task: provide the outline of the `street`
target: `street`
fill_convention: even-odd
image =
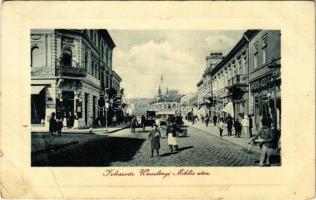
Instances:
[[[149,126],[145,132],[138,128],[135,134],[131,133],[129,128],[106,135],[99,131],[94,131],[95,134],[87,134],[65,133],[60,137],[56,136],[53,143],[54,147],[53,150],[48,149],[49,134],[45,133],[32,133],[32,166],[127,166],[220,166],[258,166],[259,153],[250,151],[245,148],[193,127],[188,127],[188,137],[181,137],[177,138],[178,143],[180,150],[178,153],[170,153],[165,132],[161,132],[163,137],[160,141],[161,145],[159,158],[155,155],[150,159],[150,142],[147,138],[149,133],[150,128]]]

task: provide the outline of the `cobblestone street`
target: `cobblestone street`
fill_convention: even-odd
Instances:
[[[114,166],[257,166],[256,161],[259,157],[259,154],[254,152],[248,152],[245,148],[226,141],[222,139],[195,128],[191,127],[188,129],[189,135],[188,137],[179,137],[177,140],[180,150],[178,153],[171,154],[167,142],[167,138],[162,138],[160,142],[161,146],[160,152],[161,156],[152,158],[150,158],[150,141],[146,140],[142,145],[133,158],[133,159],[127,162],[121,162],[117,161],[110,164]],[[130,134],[128,129],[113,135],[114,136],[119,136],[128,135],[132,137],[146,138],[148,134],[139,131],[135,136]]]
[[[167,143],[167,138],[165,138],[165,133],[162,133],[161,146],[159,157],[155,156],[150,159],[150,141],[147,139],[149,130],[143,131],[139,128],[135,134],[131,133],[129,129],[125,129],[108,135],[104,135],[100,132],[96,131],[96,135],[76,134],[69,135],[65,134],[58,139],[70,145],[59,145],[60,147],[53,151],[38,151],[32,154],[32,165],[35,166],[254,166],[258,165],[256,161],[259,159],[259,154],[255,152],[249,151],[244,147],[232,143],[216,136],[193,127],[188,127],[188,137],[180,137],[177,139],[180,150],[178,153],[170,153]],[[47,134],[39,136],[32,136],[32,144],[35,145],[47,137]]]

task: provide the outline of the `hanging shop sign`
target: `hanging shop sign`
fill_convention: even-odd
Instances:
[[[271,76],[266,76],[262,78],[255,81],[250,84],[250,87],[252,91],[253,91],[269,88],[271,84]]]

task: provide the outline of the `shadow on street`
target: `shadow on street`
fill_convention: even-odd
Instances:
[[[109,166],[111,162],[120,161],[128,161],[132,159],[143,143],[145,139],[132,138],[110,137],[103,137],[86,142],[81,144],[69,146],[52,152],[50,151],[37,155],[32,155],[32,166],[58,166],[62,167],[81,166]]]
[[[193,146],[189,146],[185,147],[179,148],[179,151],[177,152],[168,152],[160,155],[160,157],[163,157],[170,156],[170,155],[179,153],[184,150],[193,148]]]

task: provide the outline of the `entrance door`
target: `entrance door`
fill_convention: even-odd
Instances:
[[[62,103],[63,111],[63,115],[65,119],[66,117],[67,127],[72,127],[74,123],[74,92],[64,91],[62,93],[63,102]]]
[[[31,123],[34,124],[40,124],[42,119],[45,119],[45,90],[42,90],[39,94],[33,95],[31,95]]]
[[[85,123],[87,127],[88,124],[88,95],[89,94],[85,93],[85,101],[84,99],[85,103]]]

